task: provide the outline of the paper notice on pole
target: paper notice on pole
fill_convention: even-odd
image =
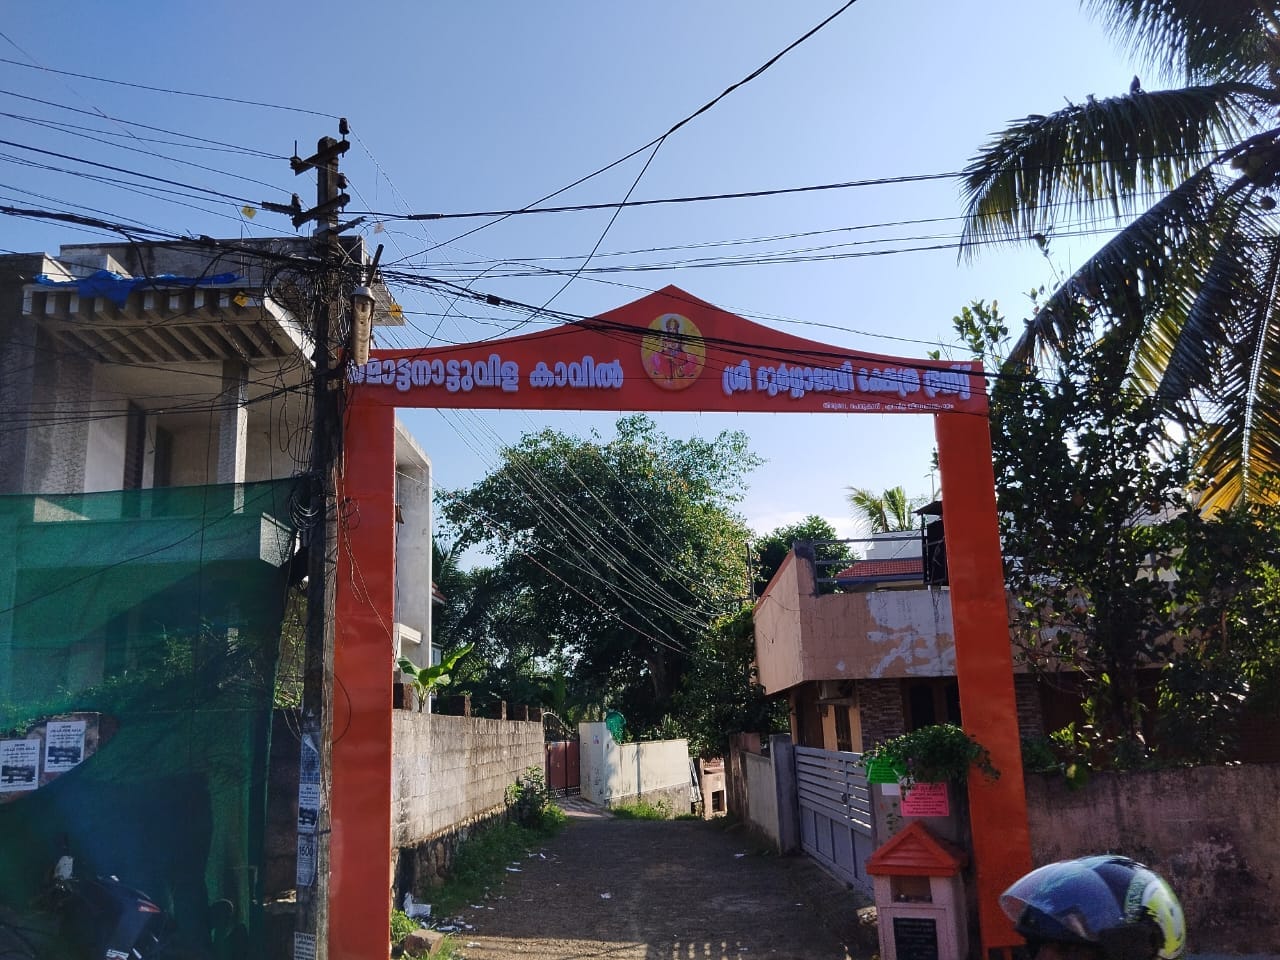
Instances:
[[[0,740],[0,792],[14,792],[35,790],[39,785],[39,773],[41,741],[37,739],[25,740]]]
[[[293,960],[316,960],[316,934],[294,932]]]
[[[320,754],[312,734],[307,733],[302,736],[300,756],[299,780],[301,784],[317,784],[321,783]]]
[[[306,732],[301,740],[298,801],[297,830],[301,833],[313,833],[317,830],[321,800],[321,773],[320,754],[312,734]]]
[[[71,770],[84,759],[84,755],[87,723],[83,719],[72,721],[50,721],[46,724],[44,765],[45,773],[61,773]]]
[[[316,832],[319,815],[320,799],[320,785],[316,783],[300,783],[297,822],[297,830],[301,833],[312,833]]]
[[[312,834],[300,834],[297,838],[296,886],[300,888],[310,887],[314,884],[316,875],[317,845],[317,838]]]

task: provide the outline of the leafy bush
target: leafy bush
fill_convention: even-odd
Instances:
[[[1024,771],[1031,773],[1049,773],[1062,772],[1063,766],[1054,750],[1053,742],[1049,738],[1042,736],[1024,736],[1021,740],[1021,752]]]
[[[886,763],[899,771],[907,782],[925,782],[966,781],[971,767],[975,766],[990,779],[997,779],[1000,775],[991,762],[989,751],[954,724],[936,724],[922,727],[880,743],[863,754],[863,765],[880,762]]]
[[[403,911],[398,909],[392,911],[390,922],[390,934],[392,945],[398,945],[419,926],[417,922],[411,918]]]
[[[397,666],[413,685],[416,691],[419,711],[424,710],[435,689],[447,687],[451,681],[451,675],[460,660],[470,653],[474,645],[467,644],[443,658],[440,664],[418,668],[409,658],[401,657],[398,661]]]
[[[645,820],[665,820],[672,819],[672,811],[670,806],[665,800],[660,800],[656,803],[650,803],[646,801],[637,801],[633,803],[613,806],[609,809],[614,816],[622,819]]]
[[[535,766],[530,766],[515,782],[507,787],[505,797],[509,817],[516,823],[527,828],[537,829],[541,826],[547,813],[555,805],[552,796],[546,785],[545,776],[542,770]]]

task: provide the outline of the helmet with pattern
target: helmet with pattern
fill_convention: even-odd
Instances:
[[[1046,943],[1091,945],[1109,960],[1176,960],[1185,950],[1185,924],[1180,903],[1167,883],[1157,874],[1136,861],[1121,856],[1103,855],[1051,863],[1026,874],[1000,896],[1000,906],[1033,950]]]

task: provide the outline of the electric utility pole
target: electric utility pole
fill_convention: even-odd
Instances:
[[[311,518],[306,534],[308,580],[300,760],[296,890],[298,894],[292,960],[327,960],[328,923],[334,630],[334,590],[337,544],[337,515],[334,503],[335,471],[341,449],[341,369],[333,370],[341,345],[334,341],[343,300],[338,214],[350,198],[342,191],[346,181],[338,171],[339,159],[348,148],[346,119],[338,126],[344,140],[322,137],[313,156],[304,160],[295,155],[290,162],[296,175],[314,169],[317,175],[317,206],[304,212],[295,194],[292,206],[266,205],[267,209],[290,214],[295,228],[313,220],[317,224],[314,236],[316,263],[310,309],[314,348],[312,388],[313,417],[310,460],[307,478],[307,515]]]

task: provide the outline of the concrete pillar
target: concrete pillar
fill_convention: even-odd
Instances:
[[[589,801],[598,805],[604,805],[610,796],[609,785],[609,761],[617,758],[611,754],[615,744],[606,724],[602,722],[585,722],[578,725],[580,749],[580,794]]]
[[[248,425],[248,366],[240,360],[223,361],[221,390],[217,402],[217,460],[214,480],[220,484],[243,484],[246,476]]]
[[[48,427],[26,431],[25,492],[77,493],[91,488],[87,483],[91,428],[104,425],[85,417],[86,410],[92,413],[110,412],[97,403],[94,392],[94,364],[90,357],[68,353],[49,334],[36,330],[35,377],[31,387],[30,406],[55,419]],[[118,477],[110,489],[119,489]]]
[[[784,734],[776,734],[769,737],[770,755],[775,779],[778,822],[779,853],[787,854],[800,848],[800,823],[795,764],[794,747],[789,736]]]
[[[36,346],[36,323],[33,317],[23,315],[23,275],[29,267],[28,258],[6,258],[0,259],[0,371],[0,406],[10,419],[6,429],[0,432],[0,494],[28,492],[26,482],[29,434],[36,433],[25,425],[32,415],[37,363]]]

